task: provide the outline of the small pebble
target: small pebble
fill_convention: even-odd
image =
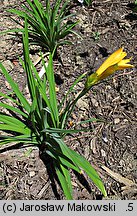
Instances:
[[[30,173],[29,171],[29,176],[31,177],[35,176],[35,171],[31,171]]]
[[[118,124],[120,121],[120,119],[119,118],[115,118],[114,120],[114,124]]]
[[[101,153],[102,157],[106,157],[106,152],[102,149],[101,148]]]

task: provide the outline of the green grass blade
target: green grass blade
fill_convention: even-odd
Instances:
[[[57,0],[55,5],[52,11],[51,17],[51,21],[52,27],[52,29],[54,25],[56,25],[57,20],[56,22],[57,13],[58,13],[61,1],[62,0]]]
[[[36,69],[32,63],[32,69],[36,78],[39,91],[47,106],[47,108],[48,106],[50,111],[50,102],[46,94],[46,83],[44,81],[42,82],[41,78],[40,78]],[[44,64],[43,61],[42,63]]]
[[[51,123],[51,126],[54,126],[56,127],[56,123],[54,113],[54,111],[50,100],[46,94],[46,75],[43,81],[41,79],[38,74],[36,69],[32,63],[32,68],[36,78],[38,84],[38,88],[42,98],[45,102],[45,107],[42,108],[42,110],[44,110],[48,108],[48,112],[51,117],[53,124],[53,125]],[[42,63],[45,69],[45,71],[49,70],[47,69],[44,61],[43,60],[42,58]],[[44,119],[43,120],[44,122]],[[47,123],[46,124],[47,126]]]
[[[59,20],[60,25],[61,23],[61,22],[69,18],[71,18],[76,14],[70,14],[68,15],[67,15],[63,17],[60,19]],[[57,22],[56,26],[58,24]]]
[[[19,141],[23,140],[32,141],[33,138],[33,141],[35,137],[36,138],[35,136],[31,137],[33,136],[26,134],[22,134],[24,135],[18,135],[14,136],[10,135],[0,135],[0,140],[11,140],[15,141],[19,140]]]
[[[75,165],[76,167],[81,168],[87,173],[95,185],[100,189],[104,196],[106,196],[106,191],[104,186],[98,174],[88,161],[83,157],[74,151],[67,147],[65,143],[60,139],[56,137],[54,137],[55,140],[59,145],[61,149],[63,154],[65,154],[68,158],[72,158],[71,159]],[[79,171],[80,172],[81,172],[80,168]]]
[[[59,155],[60,162],[61,164],[76,171],[76,172],[80,172],[78,168],[74,165],[73,166],[73,162],[68,160],[70,159],[66,157],[65,158],[62,154],[60,157]]]
[[[39,0],[34,0],[34,3],[36,7],[37,11],[39,15],[39,19],[43,22],[44,15],[45,11],[44,13],[44,8],[42,4],[41,4]]]
[[[30,0],[26,0],[33,12],[34,16],[32,17],[39,19],[37,20],[41,20],[41,15],[40,17],[41,11],[40,10],[42,10],[42,7],[39,11],[39,8],[40,4],[41,3],[35,0],[34,1],[34,2],[33,4]],[[39,5],[38,6],[38,4],[39,4]]]
[[[39,1],[35,0],[34,0],[34,4],[31,4],[33,3],[29,0],[27,0],[28,3],[32,10],[32,11],[31,15],[33,13],[32,17],[31,17],[27,20],[30,21],[31,19],[31,21],[30,25],[40,33],[40,35],[44,34],[46,38],[47,40],[48,38],[48,36],[50,32],[49,29],[50,31],[50,22],[49,24],[47,19],[44,19],[44,15],[45,13],[44,9],[42,5]],[[46,32],[46,36],[44,33]],[[49,15],[48,13],[47,15]],[[45,42],[46,44],[46,41]]]
[[[61,45],[72,45],[72,42],[68,40],[63,40],[57,43],[57,47],[59,47]]]
[[[13,9],[12,9],[8,11],[17,15],[23,19],[27,18],[28,20],[28,22],[32,28],[33,29],[28,29],[28,31],[32,31],[35,35],[35,29],[38,34],[39,32],[39,35],[42,35],[40,36],[44,35],[44,37],[48,42],[48,36],[47,38],[48,32],[48,31],[46,27],[39,17],[37,13],[37,15],[30,10],[27,9],[27,7],[23,7],[28,11],[25,12]],[[7,32],[24,32],[24,29],[13,29],[11,30],[7,30]],[[5,33],[6,33],[6,31],[2,32]],[[30,13],[31,15],[31,16],[29,15]],[[47,34],[44,33],[47,32]],[[36,13],[36,8],[35,11]]]
[[[31,10],[31,9],[28,5],[24,4],[21,5],[21,6],[25,14],[30,15],[32,18],[34,16],[35,18],[33,10]]]

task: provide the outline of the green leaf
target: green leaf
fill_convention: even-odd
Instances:
[[[27,144],[32,144],[30,145],[34,144],[38,144],[36,140],[35,141],[35,137],[30,136],[26,135],[12,136],[7,135],[9,136],[1,135],[0,136],[0,145],[3,145],[11,143],[20,144],[20,143]]]
[[[70,192],[70,193],[72,197],[72,189],[71,178],[70,173],[67,167],[66,169],[66,166],[62,166],[62,170],[67,182],[68,188]]]
[[[0,35],[8,33],[17,33],[24,32],[24,29],[18,28],[14,29],[11,29],[3,31],[0,32]]]
[[[30,106],[28,102],[21,92],[20,91],[18,86],[13,80],[6,69],[5,68],[2,64],[3,63],[0,63],[0,67],[3,74],[6,78],[6,79],[10,85],[12,89],[18,98],[21,103],[22,103],[23,107],[26,111],[27,112],[29,113],[30,109]]]
[[[69,5],[70,1],[68,0],[66,0],[62,6],[60,11],[58,15],[58,17],[56,22],[60,27],[62,22],[63,24],[63,20],[68,18],[67,14],[66,16],[67,12],[69,12],[69,7],[70,3]],[[70,16],[74,16],[72,13]]]
[[[14,125],[2,124],[0,124],[0,130],[5,131],[12,131],[17,132],[23,134],[30,134],[31,133],[30,130],[31,129],[25,128],[21,127],[23,128]]]
[[[11,100],[12,102],[20,106],[22,105],[18,102],[20,101],[18,101],[14,99],[13,100],[12,93],[14,92],[12,92],[9,94],[8,95],[1,92],[0,93],[0,97],[4,97],[3,98]],[[10,95],[11,93],[11,97]]]
[[[41,131],[44,132],[51,133],[52,135],[53,136],[54,136],[54,132],[56,137],[56,133],[65,134],[69,134],[76,133],[80,132],[85,131],[85,132],[91,130],[89,129],[76,129],[78,130],[74,129],[67,129],[53,128],[47,128]]]
[[[36,82],[33,75],[32,70],[32,64],[30,60],[29,54],[28,33],[28,28],[27,21],[25,18],[25,34],[23,36],[23,46],[24,50],[23,48],[24,60],[24,67],[27,77],[27,82],[29,90],[29,92],[31,96],[32,101],[36,99]]]
[[[59,119],[57,106],[56,92],[53,92],[55,87],[55,83],[54,78],[50,80],[49,76],[48,79],[49,77],[49,82],[53,82],[48,84],[51,86],[50,90],[51,92],[50,97],[49,99],[47,95],[46,94],[46,76],[44,76],[44,80],[42,84],[42,82],[34,66],[33,65],[33,70],[37,80],[38,84],[38,88],[43,100],[44,100],[46,104],[45,107],[41,108],[44,110],[48,108],[48,113],[50,114],[52,121],[53,125],[52,123],[50,126],[54,126],[56,127],[58,123]],[[42,63],[46,72],[46,75],[50,73],[50,69],[46,67],[44,60],[42,58]],[[52,64],[52,62],[49,62],[49,64]],[[55,106],[55,109],[52,107]],[[55,74],[51,75],[54,76],[54,75]],[[53,67],[52,65],[51,67]],[[55,102],[54,100],[55,98]],[[53,71],[52,72],[53,74]]]
[[[0,114],[0,122],[2,122],[6,124],[13,125],[17,126],[18,124],[18,127],[26,127],[26,125],[22,122],[16,118],[12,117],[14,116],[9,116],[4,114]]]
[[[37,86],[41,95],[45,102],[47,106],[47,108],[48,106],[50,111],[50,102],[47,95],[46,94],[46,85],[45,81],[42,82],[41,78],[40,78],[36,69],[32,63],[32,69],[36,78],[37,82]],[[42,61],[42,63],[46,71],[46,67],[44,61]]]
[[[59,106],[59,110],[61,110],[65,100],[67,99],[68,95],[72,92],[74,88],[80,81],[80,80],[84,78],[87,73],[84,73],[78,77],[71,86],[64,97],[63,98]]]
[[[54,122],[56,127],[60,126],[59,125],[59,116],[57,102],[56,94],[55,85],[55,81],[53,69],[53,64],[52,55],[50,54],[49,58],[49,62],[46,72],[47,78],[49,83],[49,87],[50,101],[50,108],[52,113],[54,117]]]
[[[55,167],[58,178],[60,182],[65,195],[68,200],[72,200],[73,198],[71,193],[70,184],[69,180],[67,179],[66,178],[66,173],[64,169],[65,169],[62,165],[58,165],[58,167],[56,163],[55,166]],[[65,176],[64,174],[65,172]]]
[[[74,170],[77,172],[80,172],[79,168],[75,166],[71,159],[67,157],[68,156],[64,154],[60,151],[60,147],[59,147],[56,145],[53,146],[53,144],[47,143],[48,145],[48,150],[46,150],[47,155],[48,154],[54,159],[58,160],[58,162],[65,166]]]
[[[24,18],[26,17],[26,13],[22,11],[14,9],[8,9],[7,12],[9,12]]]
[[[6,109],[14,112],[19,114],[20,115],[21,115],[26,118],[28,118],[28,115],[24,112],[19,109],[14,107],[7,104],[1,103],[0,101],[0,107],[6,108]]]
[[[62,154],[63,154],[72,160],[72,161],[75,166],[79,171],[80,174],[81,171],[78,164],[76,163],[75,158],[72,153],[70,149],[70,148],[67,147],[67,146],[61,138],[60,140],[58,133],[56,137],[55,136],[53,137],[54,139],[58,144],[62,152]]]
[[[69,7],[69,1],[65,1],[62,5],[62,1],[60,0],[55,1],[54,7],[50,6],[50,1],[48,0],[44,3],[46,3],[46,8],[43,6],[39,0],[34,0],[33,2],[29,0],[25,0],[28,4],[22,4],[22,10],[11,9],[7,11],[14,14],[15,14],[20,18],[23,20],[27,17],[29,25],[28,28],[30,42],[39,46],[43,49],[43,48],[52,53],[59,45],[63,44],[64,37],[71,33],[73,34],[72,29],[77,23],[76,21],[75,24],[71,25],[67,22],[63,25],[64,20],[71,19],[71,17],[75,15],[74,14],[66,15],[68,11]],[[18,27],[17,29],[10,30],[7,32],[19,32],[19,31]],[[22,28],[22,24],[20,24],[17,20],[15,20],[16,24],[18,22],[18,23]],[[20,29],[20,33],[21,32],[25,31],[22,29]],[[66,43],[65,40],[64,43]]]
[[[70,150],[72,154],[75,159],[75,163],[76,163],[86,172],[93,182],[98,188],[99,189],[100,189],[104,196],[107,196],[107,194],[104,186],[98,174],[88,161],[83,157],[74,151],[70,149]]]
[[[79,173],[81,172],[80,168],[81,168],[86,172],[93,182],[98,188],[98,190],[99,188],[105,197],[107,195],[106,192],[105,188],[98,174],[88,161],[82,156],[77,153],[66,146],[66,144],[62,141],[64,140],[57,138],[59,137],[54,137],[54,140],[58,143],[60,148],[61,148],[63,154],[65,155],[72,160],[75,166],[79,169]]]
[[[95,118],[91,118],[83,121],[78,122],[76,125],[83,124],[91,122],[103,122],[103,120]]]
[[[59,38],[62,39],[67,36],[67,35],[71,33],[77,35],[79,38],[80,36],[80,35],[74,31],[71,30],[80,22],[78,21],[70,25],[66,28],[60,31],[60,35]]]

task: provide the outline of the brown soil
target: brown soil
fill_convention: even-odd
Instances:
[[[76,13],[76,17],[80,22],[75,30],[82,35],[83,40],[69,36],[73,42],[73,46],[63,46],[58,49],[59,60],[54,61],[57,84],[59,90],[58,97],[68,90],[73,81],[84,72],[90,73],[96,70],[105,59],[115,50],[123,46],[129,57],[132,56],[132,62],[135,66],[134,68],[126,71],[118,72],[112,77],[96,86],[79,102],[71,119],[74,123],[87,118],[95,117],[103,120],[103,122],[86,124],[85,127],[90,127],[92,132],[78,134],[77,136],[68,136],[65,141],[69,146],[84,156],[93,166],[97,170],[105,185],[108,195],[107,199],[137,199],[137,190],[136,183],[137,174],[136,170],[137,166],[137,104],[136,100],[137,94],[137,39],[137,13],[132,11],[131,8],[133,1],[107,0],[98,0],[93,2],[89,8],[76,4],[72,11]],[[29,148],[11,149],[1,147],[0,152],[0,199],[65,199],[59,185],[50,178],[44,163],[40,160],[38,149],[34,148],[28,153]],[[22,91],[26,85],[26,81],[24,73],[17,58],[22,56],[22,45],[12,35],[3,35],[0,39],[0,59],[13,77],[19,84]],[[84,173],[84,175],[88,182],[76,175],[72,171],[72,181],[74,193],[74,199],[105,199]],[[15,27],[15,23],[10,19],[6,9],[13,7],[19,7],[19,1],[15,0],[3,0],[0,4],[1,7],[0,12],[1,30]],[[9,86],[2,75],[0,81],[0,90],[6,92],[10,90]],[[80,90],[84,82],[81,82],[76,89],[76,93]],[[36,60],[38,52],[32,52],[32,58]]]

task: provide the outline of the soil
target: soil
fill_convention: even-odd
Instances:
[[[133,11],[133,1],[107,0],[95,0],[89,7],[80,5],[75,0],[75,6],[71,10],[77,15],[74,17],[80,21],[75,30],[81,35],[83,39],[78,38],[71,35],[69,37],[73,43],[71,46],[63,46],[58,49],[58,59],[54,61],[56,84],[59,90],[57,94],[59,98],[67,91],[75,79],[81,74],[85,72],[89,74],[96,70],[107,57],[117,49],[123,46],[129,57],[133,56],[131,60],[135,67],[124,71],[119,71],[105,81],[93,87],[88,94],[79,101],[73,114],[71,120],[74,124],[79,121],[93,117],[103,120],[102,122],[96,122],[86,124],[82,127],[90,127],[92,131],[84,133],[80,133],[74,136],[67,136],[65,142],[72,148],[84,156],[93,166],[96,169],[104,183],[108,196],[104,198],[100,192],[86,175],[82,178],[71,172],[72,177],[73,193],[74,199],[87,199],[92,200],[103,199],[137,199],[137,193],[137,116],[137,34],[137,12]],[[28,147],[17,149],[12,147],[4,146],[0,148],[0,199],[43,199],[47,200],[52,199],[65,199],[64,195],[59,185],[50,178],[46,167],[40,158],[38,149],[33,147]],[[26,80],[24,72],[18,60],[23,55],[22,50],[22,45],[15,36],[7,35],[0,36],[0,59],[12,76],[19,84],[20,88],[24,91],[26,84]],[[14,28],[16,24],[11,20],[9,14],[5,9],[14,8],[19,8],[21,1],[13,0],[2,0],[0,4],[0,14],[1,30],[6,30],[10,28]],[[1,74],[0,81],[0,91],[5,92],[10,91],[10,87]],[[35,61],[38,56],[38,52],[32,47],[31,57]],[[76,94],[83,87],[85,79],[76,88]],[[84,178],[88,179],[86,184]]]

